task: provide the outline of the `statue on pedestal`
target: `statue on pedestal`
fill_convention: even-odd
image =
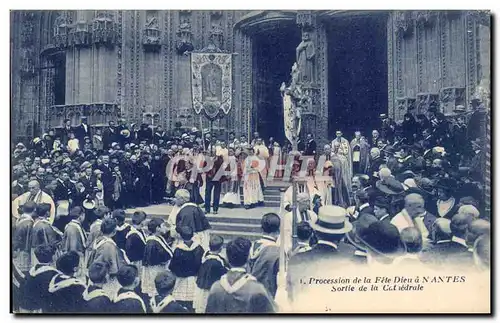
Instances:
[[[309,30],[304,30],[302,34],[302,41],[296,49],[296,59],[299,71],[300,71],[300,83],[314,83],[315,79],[314,71],[315,69],[315,58],[316,54],[315,45],[310,38],[310,34]]]

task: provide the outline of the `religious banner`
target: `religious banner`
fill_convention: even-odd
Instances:
[[[284,118],[284,123],[285,135],[288,140],[292,143],[293,135],[294,119],[296,118],[295,107],[292,99],[290,95],[284,92],[283,96]],[[299,119],[298,123],[297,132],[297,137],[299,133],[300,135],[301,120]]]
[[[191,60],[192,82],[192,92],[193,106],[196,113],[199,114],[203,111],[209,119],[215,119],[221,111],[225,114],[228,114],[231,108],[232,92],[232,54],[220,53],[191,53]]]

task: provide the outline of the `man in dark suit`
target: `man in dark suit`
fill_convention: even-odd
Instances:
[[[72,188],[71,185],[72,185],[69,180],[69,175],[66,171],[62,171],[59,175],[59,178],[57,179],[57,183],[56,187],[54,191],[54,202],[58,203],[56,202],[63,200],[69,200]]]
[[[213,153],[211,153],[213,165],[210,169],[206,174],[205,202],[205,213],[209,215],[211,206],[212,204],[213,213],[217,215],[219,206],[220,200],[221,189],[222,173],[218,173],[223,164],[223,156],[217,156]],[[211,200],[212,190],[213,192],[213,204]],[[207,167],[207,162],[204,162],[204,167]]]
[[[85,116],[81,118],[81,124],[76,127],[75,126],[74,132],[76,137],[79,141],[81,146],[83,146],[84,140],[85,137],[92,138],[90,126],[88,125],[88,121],[86,116]]]
[[[96,185],[97,181],[92,169],[90,162],[85,162],[80,166],[80,170],[86,173],[80,178],[80,182],[82,182],[87,192],[93,192],[94,188]]]
[[[61,142],[63,146],[66,146],[68,142],[70,133],[74,132],[73,131],[73,127],[71,125],[71,120],[69,119],[65,119],[63,128],[60,130],[59,135],[61,139]]]
[[[287,277],[288,295],[291,302],[300,294],[304,292],[308,285],[304,285],[300,284],[301,278],[312,277],[320,272],[311,272],[311,269],[322,270],[325,268],[339,268],[346,265],[354,265],[358,263],[355,257],[356,248],[349,244],[342,242],[346,234],[352,230],[352,225],[348,220],[346,211],[343,207],[327,205],[320,208],[317,221],[311,225],[318,240],[317,244],[308,251],[296,254],[289,260]]]
[[[102,138],[103,142],[103,148],[104,150],[108,150],[113,142],[117,142],[119,134],[115,128],[115,122],[113,121],[109,121],[108,124],[108,128],[104,129]]]
[[[104,195],[104,202],[107,207],[111,208],[113,203],[112,194],[113,196],[114,185],[113,176],[112,174],[113,170],[111,165],[109,161],[109,155],[102,155],[102,162],[104,163],[97,168],[102,172],[101,180],[102,180]]]
[[[316,143],[311,133],[307,134],[307,135],[305,147],[305,156],[314,156],[316,155],[317,147]]]
[[[374,214],[374,210],[372,206],[370,206],[369,201],[370,201],[370,197],[367,191],[361,189],[357,191],[355,195],[356,207],[354,214],[355,219],[359,218],[364,214]]]
[[[438,242],[424,251],[421,257],[422,262],[423,262],[434,268],[441,268],[445,267],[456,268],[458,264],[461,268],[467,268],[473,266],[473,260],[472,253],[470,252],[466,242],[466,237],[469,225],[472,221],[472,217],[469,215],[459,213],[452,218],[450,225],[451,233],[452,235],[451,240],[443,240]]]
[[[390,207],[390,203],[387,198],[386,198],[382,196],[377,196],[375,199],[373,213],[378,220],[382,222],[382,221],[389,222],[390,224],[391,218],[391,217],[389,213]]]

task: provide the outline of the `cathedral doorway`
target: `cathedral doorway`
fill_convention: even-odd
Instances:
[[[388,84],[387,45],[387,16],[381,13],[380,15],[352,16],[334,19],[327,24],[328,58],[328,138],[334,138],[336,130],[342,130],[346,138],[353,139],[355,130],[360,130],[362,134],[369,137],[372,130],[380,125],[379,114],[388,112]]]
[[[289,83],[291,68],[295,60],[295,49],[301,40],[300,28],[298,28],[294,20],[290,21],[275,23],[273,27],[265,30],[263,32],[254,34],[252,40],[253,60],[252,64],[253,68],[253,82],[252,87],[253,99],[253,117],[254,123],[251,128],[258,131],[260,135],[267,143],[270,136],[282,144],[285,142],[282,100],[280,92],[280,87],[283,82]]]

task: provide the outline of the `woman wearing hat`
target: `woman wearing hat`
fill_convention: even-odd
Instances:
[[[453,179],[447,178],[441,178],[436,185],[437,189],[437,199],[435,209],[436,207],[436,216],[443,218],[451,219],[458,211],[458,201],[455,197],[456,183]]]

